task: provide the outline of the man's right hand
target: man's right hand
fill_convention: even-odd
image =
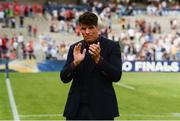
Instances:
[[[82,61],[83,61],[85,57],[86,50],[85,48],[81,54],[81,51],[82,43],[77,43],[79,44],[75,45],[73,52],[74,60],[73,62],[75,66],[79,65],[81,62]]]

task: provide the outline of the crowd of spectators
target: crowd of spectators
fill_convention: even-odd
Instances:
[[[121,48],[123,60],[145,60],[150,61],[163,60],[167,61],[172,60],[179,60],[180,48],[180,34],[177,30],[180,26],[179,27],[180,23],[176,24],[171,24],[171,21],[178,21],[175,19],[171,20],[169,24],[171,25],[171,29],[169,30],[173,32],[170,32],[162,31],[162,27],[159,22],[150,23],[143,19],[139,19],[135,21],[135,27],[132,27],[133,22],[122,24],[121,25],[123,31],[118,34],[111,34],[109,37],[114,40],[119,42],[121,44]]]
[[[11,59],[37,59],[36,51],[42,50],[42,54],[45,59],[65,59],[69,48],[70,43],[65,41],[57,42],[50,35],[46,34],[39,34],[44,32],[42,30],[38,30],[38,25],[31,24],[25,25],[24,20],[26,17],[34,19],[37,14],[41,14],[45,20],[47,20],[49,27],[49,33],[64,34],[62,33],[76,34],[78,38],[80,35],[80,29],[77,22],[79,15],[88,10],[92,11],[98,15],[101,32],[100,34],[118,42],[121,46],[122,56],[123,60],[150,60],[148,61],[157,60],[180,60],[180,24],[178,18],[172,18],[169,22],[170,28],[168,28],[174,32],[170,33],[166,32],[166,30],[162,30],[162,25],[157,22],[149,22],[144,19],[138,19],[134,21],[127,20],[124,16],[133,16],[144,13],[142,12],[135,11],[136,7],[136,4],[132,2],[121,1],[117,4],[113,2],[111,3],[83,0],[83,5],[87,6],[84,8],[80,8],[70,5],[65,7],[61,6],[54,2],[49,1],[42,5],[23,5],[16,3],[4,3],[0,5],[0,19],[3,23],[1,29],[8,28],[12,29],[16,29],[20,28],[27,27],[28,36],[32,38],[28,41],[23,33],[16,33],[11,37],[7,35],[1,35],[0,31],[0,59],[8,56]],[[169,7],[166,0],[164,0],[157,2],[149,2],[146,8],[146,14],[149,16],[168,16],[169,12],[166,8]],[[114,18],[118,20],[119,30],[118,32],[113,32],[112,27]],[[179,16],[179,3],[177,2],[171,8],[177,10]]]

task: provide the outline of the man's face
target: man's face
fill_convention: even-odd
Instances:
[[[80,28],[80,30],[82,34],[84,39],[85,39],[86,42],[91,42],[95,41],[98,37],[99,34],[98,31],[99,33],[98,26],[92,25],[82,25],[81,23]]]

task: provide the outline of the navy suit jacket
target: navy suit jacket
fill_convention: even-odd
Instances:
[[[84,48],[88,48],[88,44],[83,40],[76,43],[71,46],[70,47],[68,54],[67,60],[60,74],[61,79],[63,83],[67,83],[72,81],[72,83],[68,94],[68,98],[65,106],[64,115],[66,117],[72,118],[76,115],[79,105],[81,101],[81,90],[83,82],[86,82],[88,86],[87,88],[88,94],[88,101],[90,109],[92,112],[93,116],[97,118],[98,119],[103,119],[115,117],[119,116],[118,107],[117,101],[114,89],[112,84],[113,82],[117,82],[120,80],[122,73],[122,64],[121,57],[120,48],[119,44],[107,39],[103,37],[99,37],[100,46],[101,48],[101,53],[100,51],[101,58],[98,64],[96,64],[94,60],[91,57],[87,50],[86,52],[85,59],[76,67],[74,67],[72,63],[73,61],[73,52],[74,46],[80,42],[82,43],[82,48],[81,52]]]

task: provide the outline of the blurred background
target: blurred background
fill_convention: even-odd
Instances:
[[[83,39],[80,33],[80,29],[77,22],[79,15],[86,11],[91,11],[97,14],[99,18],[100,34],[120,44],[123,64],[123,75],[121,81],[113,85],[116,91],[119,104],[119,108],[121,115],[117,120],[173,120],[180,119],[180,103],[177,101],[180,100],[180,19],[180,0],[33,0],[29,1],[25,0],[0,0],[0,119],[5,120],[64,120],[62,115],[68,91],[69,84],[62,84],[59,78],[59,74],[65,62],[70,45],[78,41]]]

